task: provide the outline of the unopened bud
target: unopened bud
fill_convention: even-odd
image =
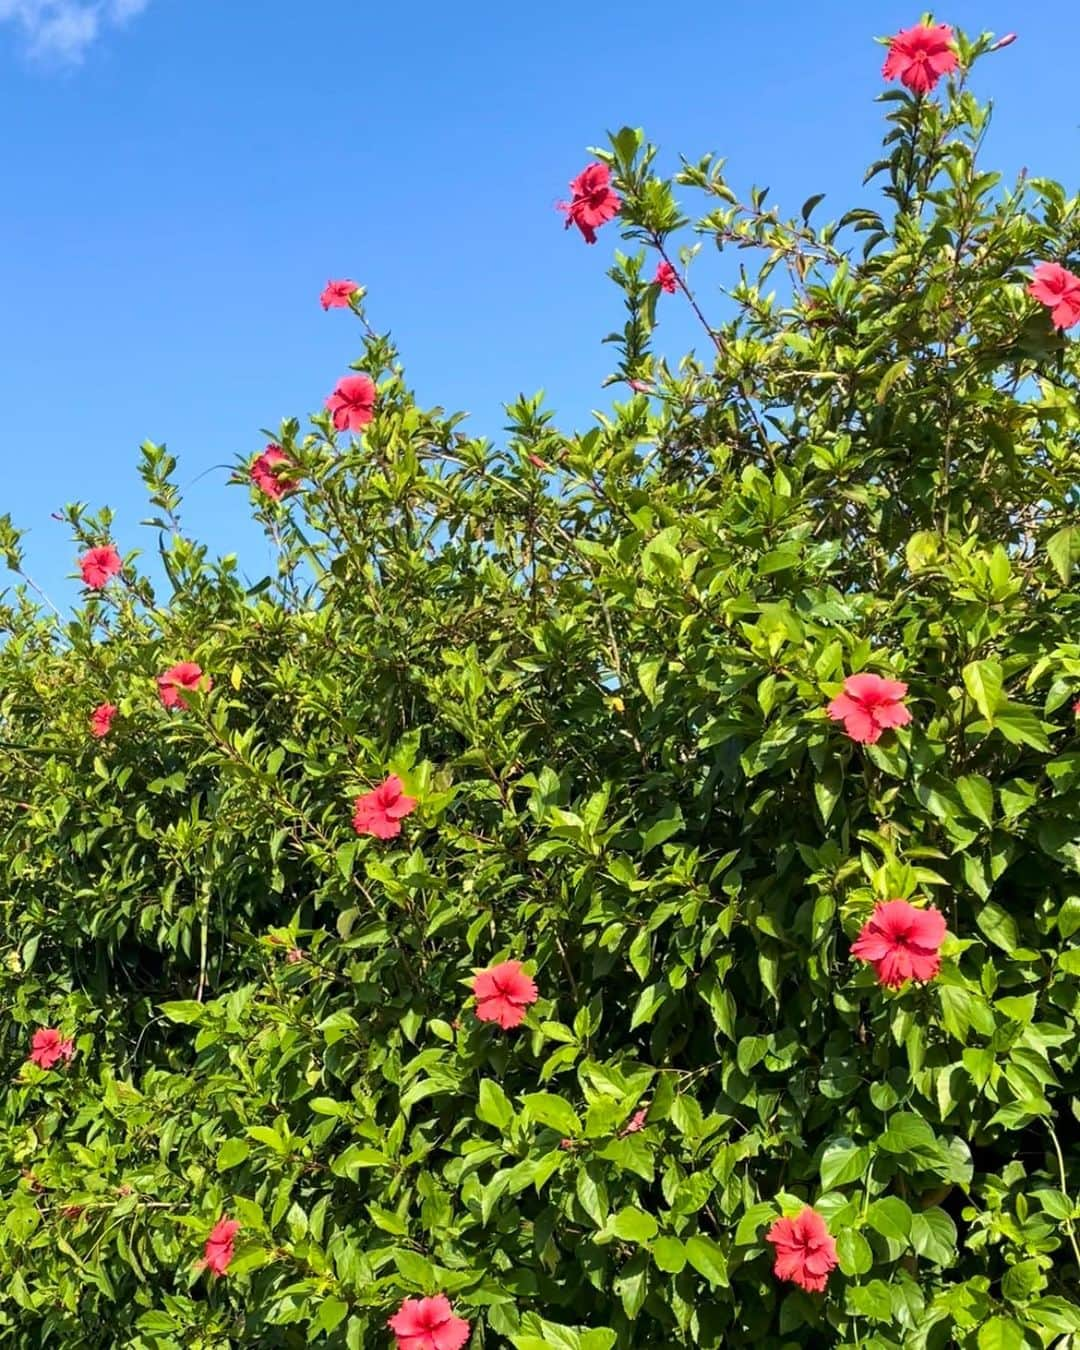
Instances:
[[[1017,40],[1018,34],[1014,32],[1010,32],[998,40],[989,50],[992,52],[998,51],[1013,44]]]

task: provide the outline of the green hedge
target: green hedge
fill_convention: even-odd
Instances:
[[[712,157],[658,178],[652,145],[623,129],[600,157],[622,206],[598,241],[630,240],[611,270],[626,305],[610,408],[584,434],[561,433],[539,396],[516,401],[502,445],[470,436],[460,416],[416,406],[391,342],[368,326],[362,289],[351,293],[374,399],[352,384],[353,434],[336,430],[330,409],[275,434],[282,455],[242,460],[234,477],[277,549],[278,568],[256,584],[187,536],[167,450],[142,447],[166,587],[156,589],[106,512],[67,508],[78,554],[108,547],[74,617],[51,616],[21,576],[0,603],[0,995],[4,1086],[0,1094],[0,1344],[22,1347],[392,1346],[447,1350],[468,1320],[471,1348],[1033,1346],[1080,1344],[1076,1107],[1080,894],[1080,762],[1072,705],[1080,692],[1077,348],[1068,328],[1073,282],[1044,264],[1080,264],[1080,203],[1044,178],[1005,184],[977,160],[989,115],[965,83],[993,40],[956,37],[959,68],[928,95],[888,88],[884,156],[871,170],[884,198],[819,227],[816,199],[788,221],[756,189],[736,196]],[[901,900],[919,911],[915,980],[894,981],[897,944],[865,931],[878,906]],[[698,350],[674,367],[653,349],[656,311],[691,301],[702,323]],[[744,265],[721,318],[691,288],[717,248]],[[896,680],[887,727],[837,699],[858,673]],[[22,541],[5,519],[0,548],[21,575]],[[582,183],[567,223],[590,223]],[[513,981],[474,980],[513,960]],[[356,802],[395,776],[381,804]]]

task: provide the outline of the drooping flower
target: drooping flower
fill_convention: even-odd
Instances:
[[[333,392],[326,400],[326,407],[332,414],[334,426],[340,431],[348,430],[360,431],[373,420],[376,389],[373,380],[366,373],[343,377],[338,383]]]
[[[946,921],[935,907],[920,909],[901,899],[875,904],[871,918],[863,927],[850,950],[854,956],[873,965],[880,983],[888,987],[898,987],[908,979],[927,981],[935,977],[940,969],[939,949],[946,933]]]
[[[204,676],[201,666],[193,662],[182,662],[175,665],[157,677],[157,682],[160,700],[166,709],[180,708],[186,710],[189,706],[182,694],[182,690],[207,692],[212,686],[212,678]]]
[[[330,280],[320,295],[320,301],[324,311],[334,308],[348,308],[350,304],[350,297],[352,293],[359,289],[358,284],[350,279]]]
[[[397,1313],[389,1319],[387,1324],[395,1335],[398,1350],[459,1350],[469,1338],[470,1322],[454,1315],[452,1305],[445,1295],[416,1299],[405,1299]]]
[[[41,1069],[50,1070],[62,1059],[69,1063],[74,1053],[74,1044],[72,1038],[65,1039],[59,1030],[52,1028],[41,1028],[33,1034],[29,1060]]]
[[[619,1133],[620,1138],[639,1132],[645,1127],[647,1121],[648,1107],[644,1107],[635,1112]]]
[[[79,558],[78,562],[84,585],[92,589],[100,589],[105,586],[110,578],[118,574],[122,569],[122,559],[113,545],[108,545],[92,548]]]
[[[959,63],[957,53],[952,47],[953,31],[949,25],[918,25],[900,31],[890,39],[888,54],[884,63],[882,73],[885,80],[899,79],[913,93],[920,95],[929,93],[941,77],[957,69]]]
[[[828,704],[828,715],[832,720],[843,720],[846,733],[852,739],[860,743],[875,744],[886,729],[904,726],[911,722],[911,714],[902,702],[909,687],[903,682],[885,679],[873,673],[862,673],[847,678],[844,683],[844,692]]]
[[[765,1237],[775,1248],[774,1274],[777,1278],[791,1281],[808,1292],[822,1292],[826,1287],[829,1273],[837,1265],[836,1246],[825,1222],[811,1207],[806,1206],[795,1219],[781,1218],[774,1222]]]
[[[240,1228],[239,1222],[223,1216],[214,1226],[206,1240],[204,1251],[203,1265],[218,1277],[224,1275],[234,1256],[234,1245],[235,1237]]]
[[[677,288],[678,275],[673,265],[666,260],[662,260],[658,266],[653,280],[665,293],[674,294]]]
[[[401,820],[416,808],[419,800],[405,795],[400,777],[392,774],[373,790],[356,798],[354,803],[353,826],[357,834],[373,836],[382,839],[394,838],[401,833]]]
[[[280,465],[290,463],[289,457],[278,445],[271,443],[252,463],[249,470],[249,476],[253,484],[260,490],[275,501],[280,500],[285,493],[295,491],[299,485],[297,480],[279,476],[277,470]]]
[[[566,214],[566,228],[576,225],[589,245],[596,242],[596,228],[611,220],[620,210],[622,201],[610,186],[610,171],[607,165],[602,163],[592,163],[570,182],[572,201],[558,203],[558,209]]]
[[[90,720],[90,731],[92,736],[97,739],[102,739],[108,734],[113,720],[118,712],[118,707],[110,703],[103,703],[93,710]]]
[[[504,1030],[516,1027],[524,1020],[526,1008],[538,999],[538,991],[535,982],[525,974],[519,961],[509,960],[477,974],[473,981],[473,989],[476,999],[476,1015],[479,1020],[495,1022]]]
[[[1051,310],[1051,320],[1057,328],[1064,329],[1075,325],[1080,319],[1080,277],[1057,263],[1040,263],[1035,267],[1032,278],[1028,286],[1028,293]]]

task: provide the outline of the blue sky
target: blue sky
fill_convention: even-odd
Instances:
[[[62,607],[77,599],[71,543],[49,514],[70,499],[114,506],[119,548],[154,547],[135,468],[138,443],[149,436],[179,455],[188,529],[219,551],[236,550],[254,579],[268,559],[242,490],[225,487],[227,462],[262,448],[259,428],[317,408],[360,348],[354,319],[318,308],[318,292],[328,277],[351,276],[368,286],[371,321],[395,333],[420,400],[470,411],[475,432],[498,436],[505,400],[544,387],[562,425],[582,427],[611,396],[599,386],[615,355],[599,339],[621,322],[621,299],[604,274],[619,235],[609,225],[590,249],[552,209],[607,129],[640,124],[662,148],[661,167],[713,150],[726,156],[733,185],[769,184],[772,198],[793,213],[811,192],[829,193],[817,219],[833,217],[860,199],[860,179],[880,140],[880,49],[871,39],[919,20],[918,4],[837,0],[688,5],[669,10],[630,1],[370,5],[359,0],[233,0],[0,0],[0,152],[5,198],[0,220],[0,392],[5,466],[0,505],[28,530],[29,569]],[[956,2],[935,16],[970,30],[1019,31],[1020,41],[981,64],[974,87],[996,101],[986,163],[1058,177],[1075,190],[1080,119],[1071,72],[1080,56],[1080,9],[1073,0]],[[662,297],[660,346],[675,356],[698,338],[675,297]],[[695,266],[706,311],[720,305],[711,258]]]

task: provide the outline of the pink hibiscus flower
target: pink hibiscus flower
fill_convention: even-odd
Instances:
[[[390,775],[377,788],[356,798],[354,803],[353,826],[357,834],[373,836],[382,839],[394,838],[401,833],[401,820],[415,810],[418,800],[405,795],[402,782],[397,775]]]
[[[473,990],[476,997],[476,1015],[479,1020],[495,1022],[504,1030],[516,1027],[524,1020],[526,1008],[538,999],[538,991],[535,982],[525,974],[519,961],[509,960],[477,974],[473,981]]]
[[[903,682],[884,679],[876,674],[863,673],[848,677],[844,683],[844,692],[829,703],[828,714],[831,719],[843,721],[846,734],[859,743],[876,744],[885,729],[905,726],[913,719],[902,701],[909,687]]]
[[[357,283],[350,279],[328,281],[320,296],[320,301],[324,311],[334,308],[348,308],[350,304],[350,296],[359,288]]]
[[[218,1276],[224,1275],[233,1258],[235,1236],[240,1228],[239,1222],[223,1216],[214,1226],[205,1242],[203,1265]]]
[[[808,1292],[822,1292],[826,1287],[829,1273],[837,1264],[836,1247],[825,1222],[811,1207],[805,1207],[795,1219],[780,1218],[771,1226],[766,1235],[766,1240],[773,1244],[775,1249],[774,1273],[777,1278],[791,1281]]]
[[[557,208],[566,214],[566,228],[576,224],[588,245],[596,242],[596,228],[611,220],[620,210],[622,201],[610,186],[610,170],[606,164],[596,163],[587,166],[570,184],[573,199],[568,203],[559,203]]]
[[[1055,326],[1062,330],[1080,322],[1080,277],[1056,263],[1041,263],[1035,267],[1027,292],[1051,311],[1051,319]]]
[[[854,956],[873,965],[880,983],[888,987],[898,987],[908,979],[927,981],[936,976],[940,968],[939,948],[946,934],[946,921],[936,908],[919,909],[902,898],[875,905],[871,918],[863,927],[850,950]]]
[[[376,390],[373,380],[366,373],[343,377],[338,383],[333,392],[326,400],[326,407],[332,413],[334,427],[340,431],[360,431],[373,420]]]
[[[915,94],[924,95],[934,88],[941,76],[956,70],[959,64],[957,54],[952,47],[953,31],[948,25],[918,25],[899,32],[890,39],[889,50],[882,71],[883,77],[890,81],[899,78],[904,85]]]
[[[388,1325],[395,1335],[398,1350],[460,1350],[470,1335],[469,1321],[454,1315],[452,1306],[445,1294],[417,1299],[405,1299],[397,1313],[388,1320]]]
[[[84,585],[92,589],[102,589],[110,579],[122,570],[122,559],[113,545],[94,547],[77,560]]]
[[[59,1030],[52,1028],[41,1028],[33,1034],[29,1060],[41,1069],[50,1070],[62,1059],[69,1063],[74,1053],[73,1039],[64,1038]]]

